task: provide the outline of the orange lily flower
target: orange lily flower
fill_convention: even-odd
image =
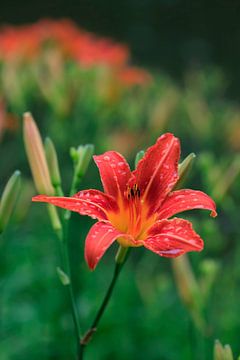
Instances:
[[[131,172],[128,164],[122,155],[113,151],[109,151],[94,158],[99,170],[105,192],[91,189],[81,191],[71,197],[56,197],[41,195],[34,197],[33,201],[45,202],[98,219],[98,222],[94,224],[87,235],[85,247],[85,258],[90,269],[94,269],[106,250],[116,241],[124,247],[136,247],[143,246],[163,257],[176,257],[190,251],[201,251],[203,247],[203,240],[194,231],[190,222],[179,218],[168,219],[177,213],[192,209],[206,209],[211,211],[211,216],[216,217],[216,207],[214,201],[207,195],[200,191],[186,189],[182,190],[172,191],[178,179],[178,163],[180,155],[180,147],[179,140],[171,134],[167,133],[158,138],[156,144],[149,148],[138,164],[136,170]]]

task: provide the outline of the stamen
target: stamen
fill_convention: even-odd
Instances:
[[[129,218],[128,225],[128,230],[133,236],[137,236],[141,229],[142,221],[141,214],[142,212],[140,200],[140,189],[139,189],[137,184],[132,185],[134,186],[128,186],[125,192],[125,195],[128,200],[129,207],[128,220]]]
[[[125,197],[126,196],[128,200],[133,199],[137,197],[138,198],[140,198],[140,190],[137,185],[138,184],[134,184],[133,187],[129,187],[129,185],[125,193]]]

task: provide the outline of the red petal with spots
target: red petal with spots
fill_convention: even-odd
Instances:
[[[117,213],[119,211],[118,206],[114,198],[97,190],[90,190],[81,191],[71,197],[53,197],[44,195],[40,195],[33,197],[32,201],[45,202],[55,205],[63,208],[80,213],[82,215],[87,215],[93,218],[97,218],[99,220],[106,220],[108,217],[108,212],[113,212]]]
[[[85,248],[85,259],[90,269],[94,270],[99,261],[102,257],[106,251],[116,239],[120,237],[124,237],[128,239],[128,240],[132,238],[125,234],[123,234],[112,226],[109,222],[98,222],[93,225],[88,234],[86,239]]]
[[[198,209],[205,209],[211,211],[211,216],[215,217],[217,215],[216,210],[216,206],[213,200],[206,194],[202,192],[188,189],[181,190],[175,191],[169,194],[162,204],[159,210],[158,215],[158,219],[166,219],[176,214],[187,210]]]
[[[168,257],[176,257],[190,251],[201,251],[203,248],[203,242],[199,235],[195,233],[190,222],[185,220],[175,218],[171,220],[165,220],[159,221],[149,230],[147,239],[142,243],[145,247],[161,256]]]
[[[142,199],[146,200],[150,208],[150,212],[155,211],[156,207],[159,207],[161,203],[169,192],[171,191],[178,178],[178,162],[180,154],[180,149],[179,140],[169,133],[168,133],[161,136],[154,145],[147,150],[144,157],[139,162],[136,171],[133,172],[136,177],[136,182],[140,190]],[[132,182],[131,178],[130,182]]]
[[[110,151],[98,156],[94,156],[94,160],[98,166],[103,186],[105,192],[117,198],[119,194],[123,195],[126,189],[126,185],[131,175],[131,172],[128,164],[122,155],[114,151]]]

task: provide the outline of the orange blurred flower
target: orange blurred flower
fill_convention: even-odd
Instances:
[[[147,72],[139,68],[128,66],[130,55],[129,48],[125,45],[116,43],[106,38],[96,36],[79,28],[70,20],[65,19],[57,20],[44,19],[34,24],[18,26],[6,26],[1,29],[0,36],[0,61],[17,60],[31,61],[39,57],[48,44],[57,48],[64,59],[72,59],[84,67],[102,66],[103,65],[114,69],[118,69],[117,73],[117,77],[123,85],[131,86],[137,84],[145,84],[149,82],[150,76]]]

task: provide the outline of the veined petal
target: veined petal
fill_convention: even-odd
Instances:
[[[159,221],[150,228],[148,232],[148,238],[142,243],[145,247],[161,256],[168,257],[176,257],[190,251],[201,251],[203,248],[203,242],[199,235],[195,233],[190,222],[182,219],[175,218],[171,220],[163,220]]]
[[[131,175],[131,172],[128,164],[123,156],[117,152],[113,151],[108,151],[101,155],[94,156],[94,160],[99,169],[100,174],[104,190],[107,194],[111,195],[116,198],[120,195],[123,196],[126,189],[126,185]]]
[[[135,174],[137,186],[140,190],[142,200],[147,202],[150,207],[150,212],[153,212],[159,206],[166,196],[172,189],[178,178],[178,163],[180,155],[180,149],[179,140],[171,134],[168,133],[161,136],[154,145],[147,150],[144,156],[139,162],[137,168],[133,173],[133,177]]]
[[[81,191],[71,197],[54,197],[42,195],[36,196],[31,200],[41,202],[46,202],[54,205],[63,208],[80,213],[82,215],[87,215],[95,219],[96,218],[99,220],[108,220],[108,213],[118,213],[119,209],[117,204],[114,198],[97,190],[87,190]]]
[[[130,239],[130,236],[122,233],[116,229],[108,222],[98,222],[92,226],[87,236],[85,246],[85,259],[90,269],[94,270],[99,261],[103,255],[106,251],[116,239],[120,237]]]
[[[211,216],[214,217],[217,215],[216,210],[216,206],[213,200],[206,194],[200,191],[187,189],[175,191],[168,195],[162,204],[159,210],[158,215],[158,220],[166,219],[176,214],[187,210],[196,209],[205,209],[211,211]]]

